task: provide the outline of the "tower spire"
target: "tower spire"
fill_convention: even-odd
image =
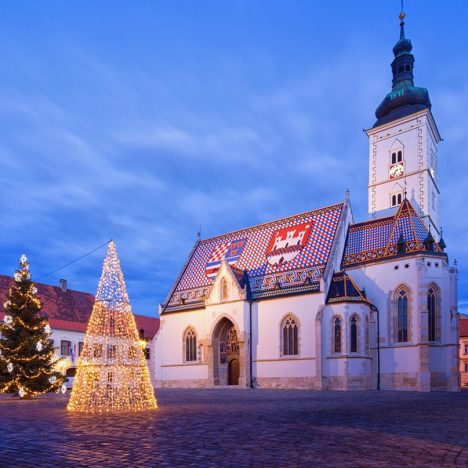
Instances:
[[[414,77],[413,72],[415,59],[411,52],[413,47],[410,39],[407,38],[405,32],[405,22],[406,14],[404,10],[404,5],[402,0],[399,16],[400,22],[400,34],[399,39],[393,48],[394,59],[391,65],[393,78],[392,81],[392,89],[379,106],[376,111],[377,122],[373,125],[376,127],[426,108],[432,108],[427,89],[414,86]]]

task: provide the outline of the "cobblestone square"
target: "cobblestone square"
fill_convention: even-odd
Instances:
[[[67,397],[55,397],[26,401],[4,398],[0,400],[0,467],[62,466],[116,466],[315,466],[468,466],[468,392],[451,393],[355,392],[324,392],[220,388],[203,390],[159,389],[157,393],[159,409],[151,413],[96,416],[77,415],[66,412]]]

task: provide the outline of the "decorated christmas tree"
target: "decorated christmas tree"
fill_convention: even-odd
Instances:
[[[156,400],[138,331],[131,309],[115,245],[111,240],[107,252],[93,310],[88,325],[83,348],[73,386],[72,392],[67,410],[90,413],[98,413],[116,411],[139,411],[157,408]]]
[[[42,304],[37,294],[37,289],[31,281],[27,258],[23,255],[20,260],[19,265],[9,290],[8,298],[4,305],[4,321],[0,325],[0,392],[7,393],[16,393],[22,398],[27,398],[50,392],[57,392],[67,390],[63,384],[66,377],[56,370],[56,365],[63,358],[55,359],[53,346],[49,339],[51,332],[47,319],[40,315]]]

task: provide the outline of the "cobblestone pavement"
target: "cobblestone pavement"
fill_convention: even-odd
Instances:
[[[179,390],[161,389],[157,391],[159,409],[154,412],[96,417],[70,414],[65,411],[67,398],[62,396],[26,401],[0,399],[0,467],[133,466],[315,466],[468,466],[468,392],[452,393],[355,392],[349,393],[276,390],[257,390],[222,388],[210,390]]]

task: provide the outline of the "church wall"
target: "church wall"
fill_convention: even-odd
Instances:
[[[254,324],[257,329],[254,333],[254,373],[256,385],[260,387],[291,388],[317,388],[315,340],[315,318],[319,308],[324,303],[324,294],[320,293],[265,300],[254,304]],[[297,356],[283,356],[281,345],[282,321],[290,314],[295,318],[299,325],[298,343],[299,347]]]
[[[194,310],[162,315],[160,323],[160,330],[155,339],[156,362],[154,372],[156,386],[185,387],[204,387],[213,385],[212,366],[212,336],[215,325],[224,317],[232,321],[239,333],[239,341],[244,343],[243,348],[245,352],[248,348],[248,303],[244,301],[227,301],[219,304],[210,305],[203,309]],[[196,362],[184,362],[184,334],[189,326],[196,332],[198,353]],[[243,371],[243,386],[246,386],[246,375],[248,370],[246,366],[247,354],[241,362],[241,374]]]
[[[326,306],[323,311],[322,322],[322,352],[324,389],[333,390],[367,390],[373,388],[372,369],[372,361],[370,351],[370,335],[371,323],[370,308],[367,304],[353,303],[339,303]],[[350,321],[353,316],[357,317],[357,352],[351,352],[351,332]],[[336,318],[340,319],[341,327],[341,351],[335,352],[335,322]],[[369,347],[366,342],[366,316],[368,321],[369,329],[368,333]]]
[[[379,310],[380,330],[381,389],[409,389],[426,391],[439,389],[458,390],[455,375],[456,322],[453,305],[457,300],[453,297],[454,290],[451,286],[451,272],[444,258],[427,255],[423,255],[359,267],[348,271],[358,284],[366,288],[367,296]],[[396,301],[395,292],[399,286],[404,286],[409,293],[409,340],[399,344],[396,335]],[[427,291],[431,285],[437,286],[439,318],[436,325],[438,337],[434,343],[428,341]]]

